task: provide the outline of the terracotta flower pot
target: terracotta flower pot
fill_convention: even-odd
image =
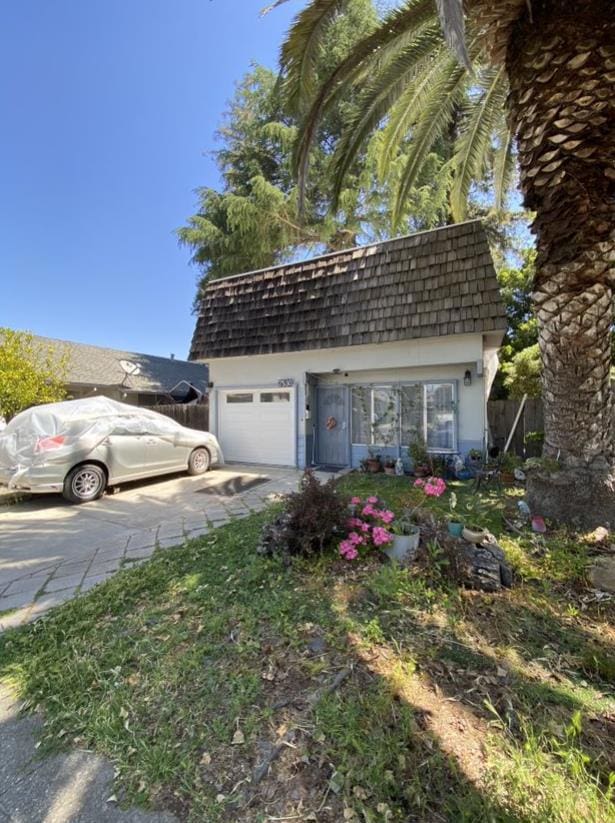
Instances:
[[[367,467],[369,472],[374,473],[378,473],[382,471],[382,466],[381,461],[377,458],[370,458],[367,462]]]

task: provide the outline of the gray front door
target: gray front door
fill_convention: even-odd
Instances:
[[[317,463],[334,466],[346,466],[350,464],[349,409],[349,392],[347,386],[319,386],[317,392],[316,450]]]

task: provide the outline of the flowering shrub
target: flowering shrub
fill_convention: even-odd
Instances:
[[[364,500],[358,497],[352,497],[351,504],[354,514],[347,520],[348,536],[339,543],[339,554],[347,560],[354,560],[358,555],[367,553],[369,550],[387,545],[393,540],[393,535],[387,528],[395,518],[394,513],[383,506],[377,497],[372,496]]]
[[[419,478],[415,481],[414,486],[418,488],[422,488],[426,496],[439,497],[443,494],[446,489],[446,483],[441,477],[430,477],[425,479]]]
[[[423,491],[424,497],[415,508],[408,512],[407,516],[410,518],[423,506],[426,497],[440,497],[446,490],[447,486],[445,481],[439,477],[432,476],[427,478],[417,478],[414,483],[414,487]]]

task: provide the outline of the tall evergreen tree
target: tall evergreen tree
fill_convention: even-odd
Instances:
[[[210,279],[283,262],[313,252],[334,250],[392,235],[392,203],[404,160],[403,148],[384,176],[379,177],[377,163],[380,152],[380,135],[360,152],[360,161],[350,165],[343,184],[337,191],[336,208],[332,209],[335,152],[348,121],[358,116],[359,94],[350,89],[319,123],[310,151],[311,175],[305,186],[303,207],[300,211],[292,160],[298,133],[300,110],[289,111],[277,75],[262,66],[253,66],[239,84],[217,136],[222,145],[213,153],[222,179],[221,189],[205,188],[198,189],[199,209],[178,232],[180,241],[190,248],[202,274],[200,284]],[[451,155],[451,141],[444,135],[427,155],[422,171],[409,191],[397,223],[401,232],[433,227],[451,221],[447,195],[449,176],[445,166]],[[378,27],[379,19],[371,0],[349,0],[346,14],[336,18],[324,33],[315,59],[313,83],[321,82],[361,39]]]

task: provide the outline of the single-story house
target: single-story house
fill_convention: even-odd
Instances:
[[[407,458],[409,444],[417,440],[437,455],[465,455],[471,449],[483,449],[487,439],[486,403],[498,363],[498,351],[506,326],[506,317],[484,228],[478,219],[298,262],[210,281],[204,291],[189,357],[208,364],[210,383],[210,429],[219,437],[227,460],[303,467],[307,465],[357,466],[370,452]]]
[[[101,395],[123,402],[139,406],[149,406],[197,401],[207,394],[208,374],[207,367],[199,363],[107,348],[34,335],[33,343],[45,352],[51,351],[65,377],[68,395],[73,399]]]

